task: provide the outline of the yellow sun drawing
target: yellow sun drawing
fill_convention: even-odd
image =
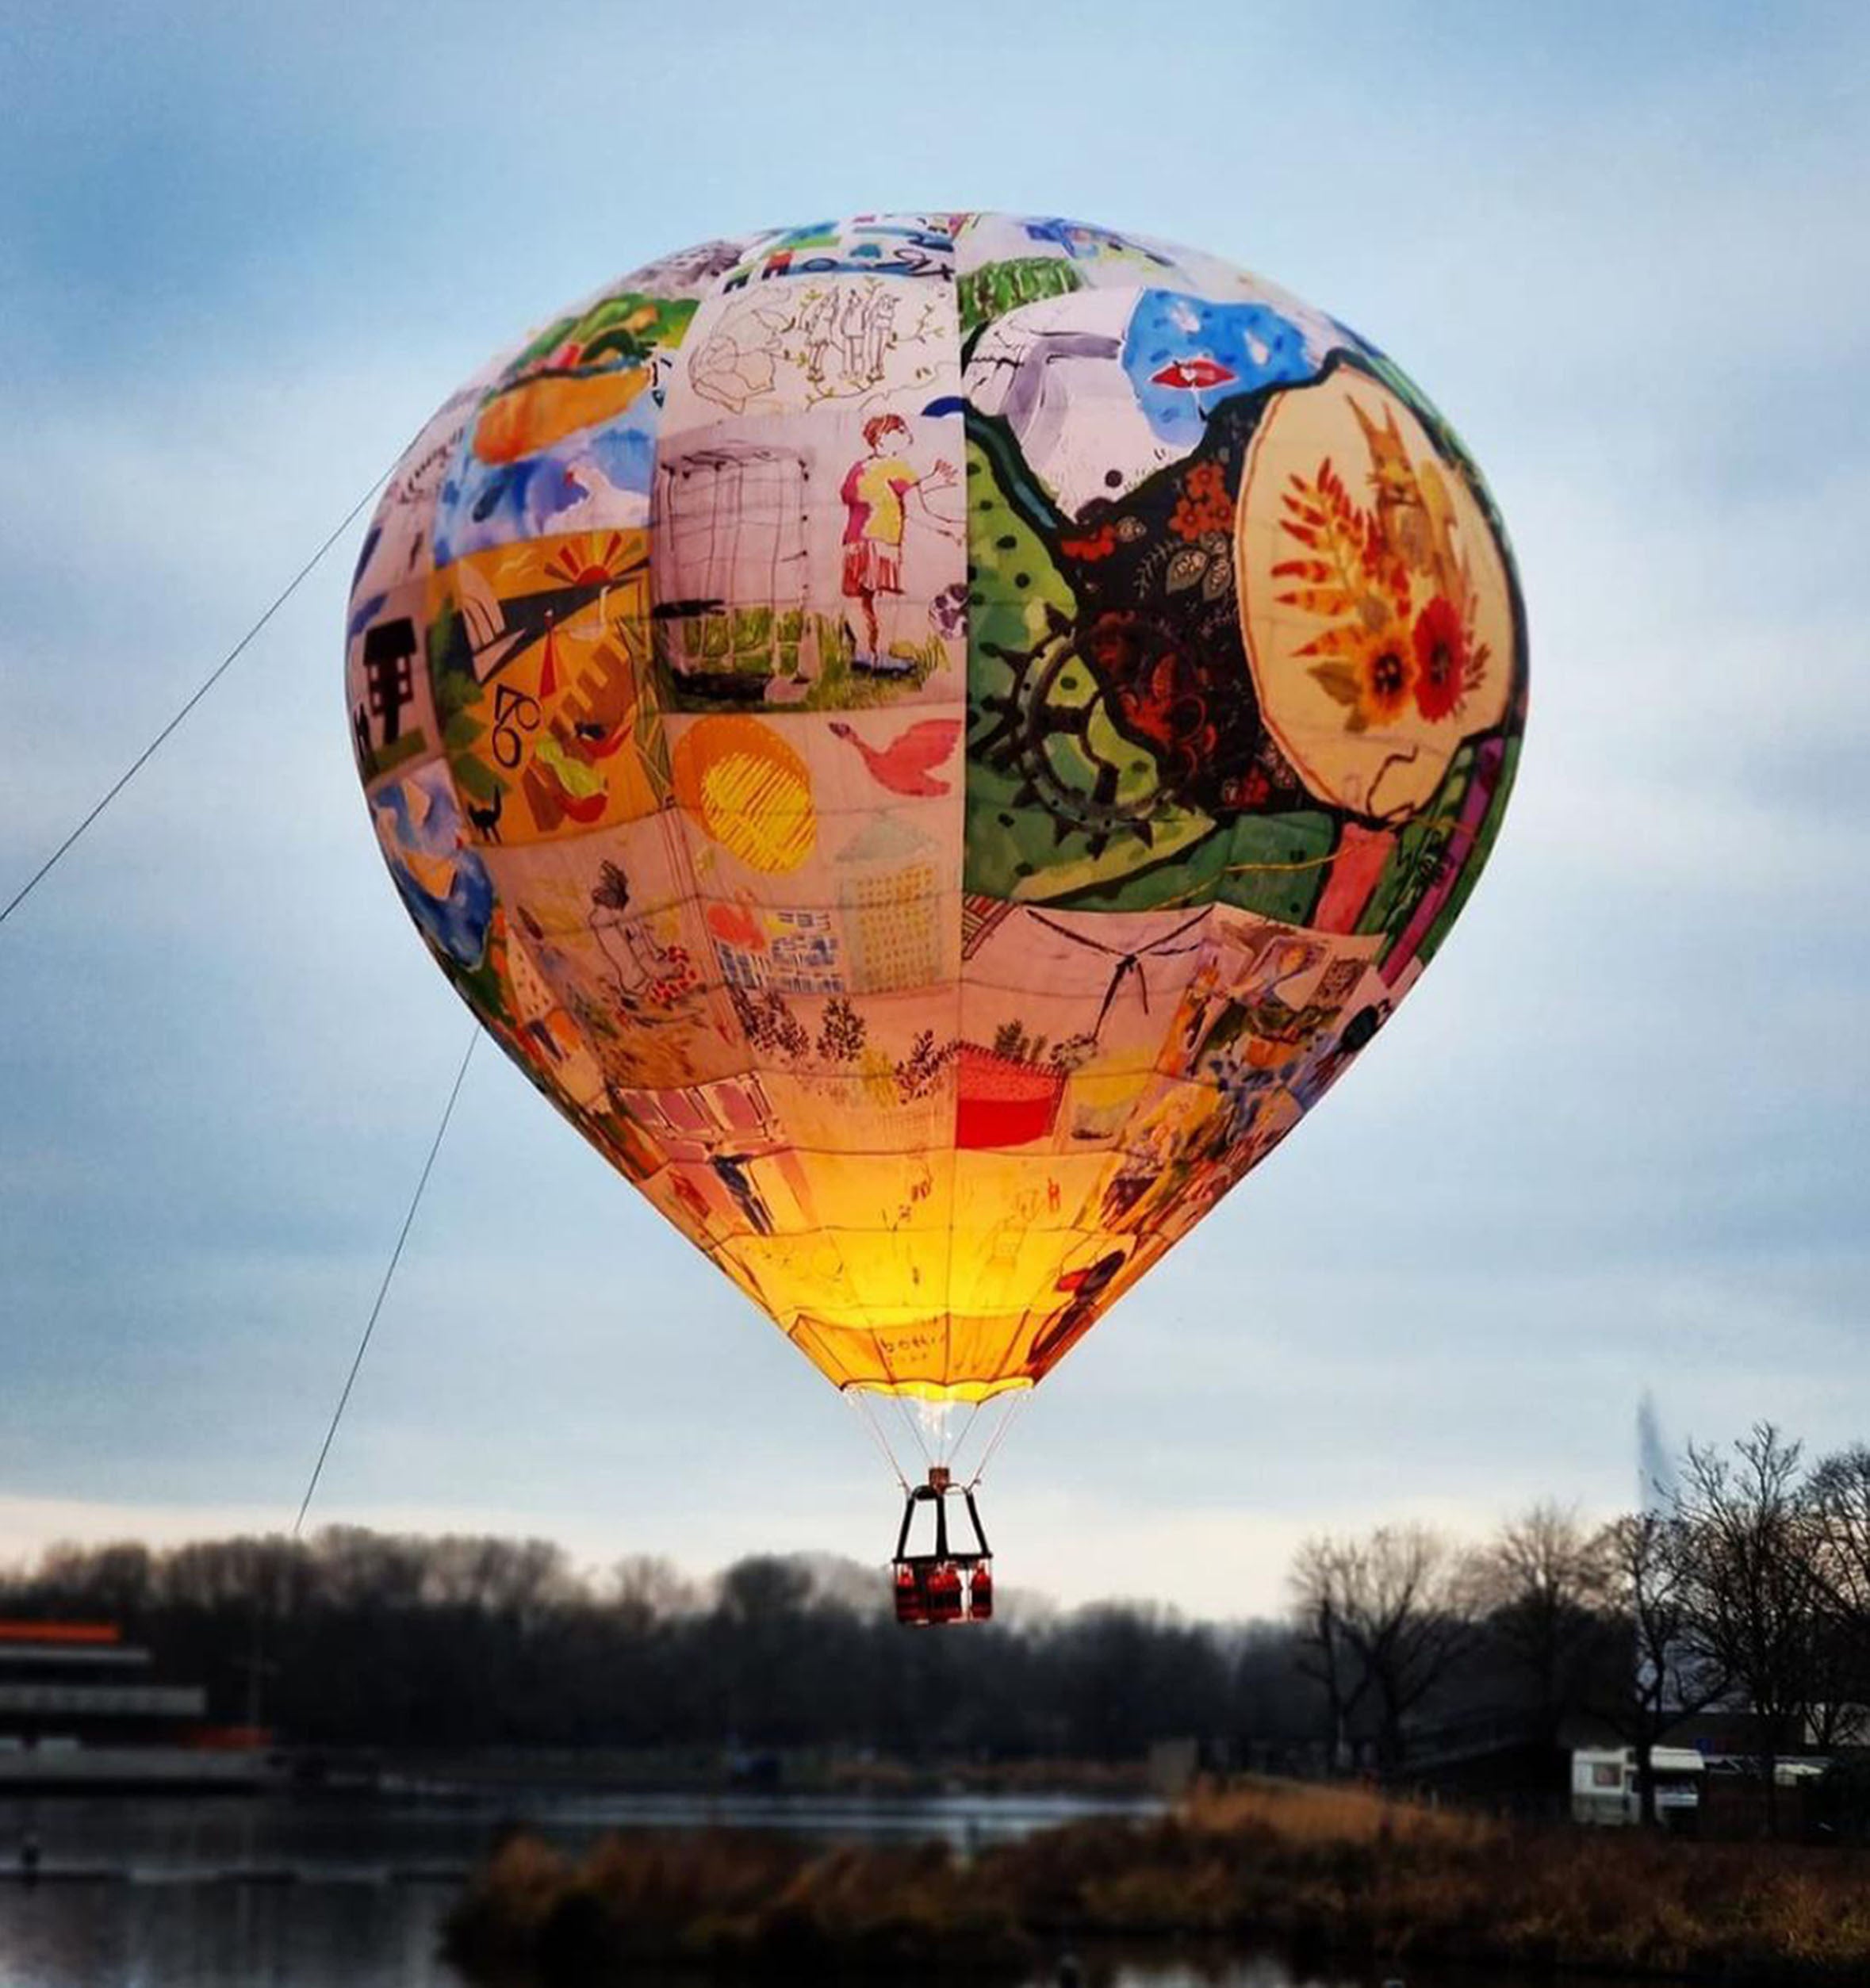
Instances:
[[[815,841],[816,822],[809,770],[799,755],[772,727],[750,717],[703,718],[685,731],[673,752],[676,798],[712,839],[752,868],[772,875],[796,870],[809,857]]]

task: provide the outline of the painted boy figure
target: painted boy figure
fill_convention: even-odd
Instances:
[[[839,493],[848,512],[843,539],[842,592],[859,603],[868,648],[856,658],[859,665],[873,669],[895,668],[896,644],[886,654],[876,609],[878,595],[902,596],[902,551],[909,497],[952,485],[956,475],[952,464],[941,459],[925,478],[899,451],[910,445],[909,427],[899,416],[885,413],[867,419],[862,430],[868,454],[851,465]]]

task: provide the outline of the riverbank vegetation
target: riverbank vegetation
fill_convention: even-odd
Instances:
[[[1795,1988],[1870,1978],[1870,1856],[1853,1851],[1699,1844],[1649,1832],[1585,1831],[1492,1819],[1392,1800],[1362,1789],[1259,1780],[1197,1795],[1173,1814],[1144,1822],[1109,1818],[1075,1823],[961,1860],[943,1847],[823,1848],[760,1834],[611,1837],[580,1860],[519,1836],[497,1851],[450,1916],[449,1955],[473,1979],[530,1978],[550,1988],[589,1988],[634,1965],[750,1971],[787,1979],[946,1973],[962,1979],[1014,1978],[1047,1952],[1108,1939],[1167,1943],[1203,1939],[1284,1945],[1304,1957],[1401,1967],[1412,1959],[1489,1960],[1538,1971],[1610,1971]]]

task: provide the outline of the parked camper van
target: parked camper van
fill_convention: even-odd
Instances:
[[[1637,1751],[1633,1748],[1578,1749],[1573,1753],[1572,1813],[1574,1821],[1600,1825],[1626,1825],[1640,1823],[1642,1814]],[[1698,1809],[1704,1761],[1700,1752],[1694,1749],[1657,1747],[1651,1757],[1656,1779],[1656,1807],[1658,1821],[1679,1827]]]

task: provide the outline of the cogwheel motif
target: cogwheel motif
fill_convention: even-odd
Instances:
[[[973,757],[1017,782],[1014,804],[1043,810],[1052,821],[1055,848],[1075,832],[1097,856],[1119,834],[1151,846],[1192,814],[1217,820],[1285,798],[1289,785],[1278,765],[1261,763],[1266,738],[1240,638],[1231,523],[1224,446],[1177,485],[1152,485],[1122,512],[1092,505],[1060,542],[1060,569],[1073,605],[1047,601],[1037,640],[979,641],[980,651],[995,662],[991,694],[976,693]]]
[[[983,699],[978,708],[991,722],[971,748],[983,762],[1019,779],[1014,805],[1042,808],[1052,817],[1055,845],[1074,831],[1086,836],[1091,856],[1101,855],[1114,834],[1128,832],[1148,845],[1153,840],[1153,820],[1170,796],[1159,737],[1132,722],[1151,701],[1132,687],[1174,667],[1173,632],[1135,616],[1106,615],[1082,629],[1054,609],[1048,609],[1046,633],[1025,651],[984,645],[1013,678],[1006,692]],[[1112,757],[1108,743],[1112,730],[1121,739],[1121,759]]]

